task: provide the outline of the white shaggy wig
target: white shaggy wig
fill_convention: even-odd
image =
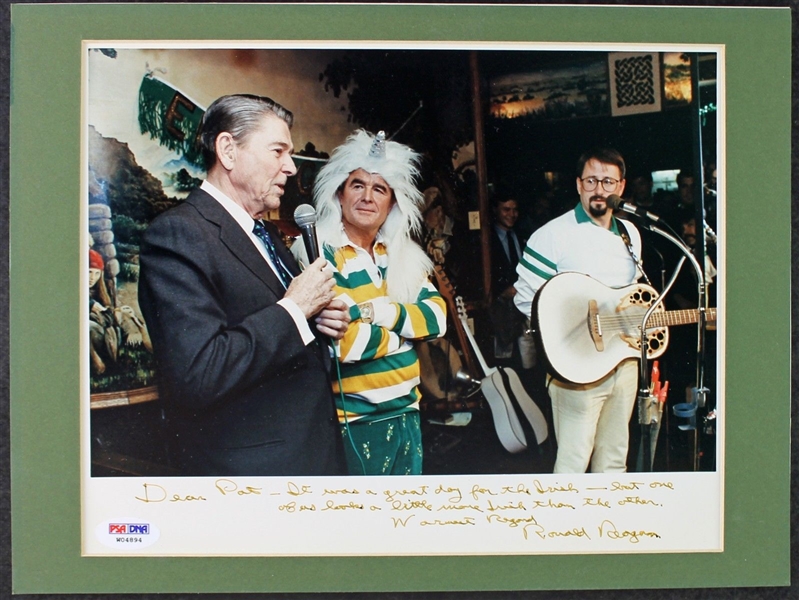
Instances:
[[[363,130],[358,130],[348,137],[344,144],[335,149],[330,159],[319,172],[314,185],[314,202],[317,212],[317,231],[321,244],[337,249],[346,243],[342,220],[342,213],[338,193],[341,187],[353,171],[361,169],[373,174],[379,174],[391,187],[396,201],[379,232],[386,244],[388,259],[387,279],[388,293],[392,301],[403,303],[414,303],[424,281],[432,271],[432,262],[426,254],[412,239],[412,235],[421,232],[424,197],[416,186],[420,155],[407,146],[391,141],[384,142],[385,153],[370,153],[376,137]]]

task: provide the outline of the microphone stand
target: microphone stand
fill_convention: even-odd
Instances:
[[[657,399],[652,396],[649,389],[648,358],[647,323],[650,317],[662,302],[674,283],[686,259],[691,263],[696,272],[699,311],[698,326],[696,390],[694,403],[674,406],[676,416],[692,417],[691,425],[679,427],[694,430],[694,470],[698,470],[698,443],[695,416],[697,406],[705,406],[704,369],[704,333],[706,325],[704,272],[688,246],[675,235],[657,227],[652,223],[647,223],[646,227],[665,238],[677,246],[683,254],[668,284],[663,290],[661,294],[645,313],[641,328],[641,354],[639,378],[640,383],[637,402],[644,454],[642,471],[652,471],[651,426],[659,418],[659,414],[655,409]]]

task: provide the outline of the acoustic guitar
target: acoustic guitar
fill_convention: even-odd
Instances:
[[[554,375],[559,379],[577,384],[593,383],[609,373],[624,359],[641,357],[641,333],[644,315],[658,298],[657,292],[649,285],[638,283],[618,288],[611,288],[584,274],[567,272],[556,275],[541,287],[534,298],[531,317],[542,349]],[[669,326],[697,323],[700,311],[696,309],[666,311],[661,303],[649,318],[646,330],[647,360],[656,359],[665,352],[669,341]],[[708,308],[705,312],[706,323],[715,325],[717,308]]]
[[[457,314],[457,318],[453,318],[459,337],[463,336],[470,347],[480,367],[480,374],[472,372],[480,379],[480,390],[487,402],[491,411],[495,430],[502,445],[508,452],[517,453],[527,448],[527,440],[516,411],[516,405],[531,425],[538,444],[544,443],[548,436],[548,429],[545,417],[539,408],[526,392],[518,376],[512,368],[492,368],[488,366],[468,325],[468,317],[463,300],[460,296],[455,296],[454,289],[440,266],[436,266],[435,271],[439,286],[439,291],[453,314]]]

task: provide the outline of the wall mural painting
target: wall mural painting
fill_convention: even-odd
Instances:
[[[138,134],[148,142],[142,155],[135,155],[129,143],[100,133],[92,122],[88,126],[89,331],[91,405],[93,409],[132,404],[157,399],[156,373],[149,334],[138,305],[139,246],[148,223],[157,215],[182,201],[189,191],[200,184],[205,173],[196,140],[205,107],[148,68],[144,71],[135,101]],[[290,217],[298,204],[309,202],[312,183],[327,154],[317,152],[310,142],[294,157],[299,173],[288,185],[280,211],[269,215],[289,237],[298,234]],[[152,154],[160,155],[152,172],[140,163],[153,163]],[[116,59],[120,53],[102,53],[107,58]]]

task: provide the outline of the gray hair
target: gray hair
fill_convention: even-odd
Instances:
[[[207,171],[216,163],[215,143],[218,136],[223,132],[229,132],[237,143],[243,143],[247,137],[255,131],[264,116],[273,115],[281,119],[291,128],[294,120],[293,114],[288,110],[268,97],[246,94],[221,96],[209,106],[204,115],[200,131],[200,142],[203,159]]]

